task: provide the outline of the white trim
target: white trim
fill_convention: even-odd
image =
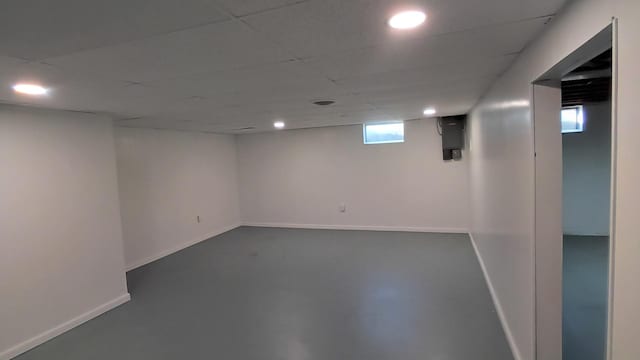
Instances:
[[[537,294],[536,290],[537,278],[536,237],[537,238],[536,226],[537,222],[536,213],[536,199],[537,185],[535,180],[531,184],[532,207],[533,221],[531,225],[530,243],[533,250],[530,255],[531,265],[533,290],[531,293],[531,317],[533,320],[533,330],[531,334],[532,354],[531,359],[538,359],[537,344],[538,341],[537,336],[538,323],[537,314]],[[535,179],[537,168],[536,165],[536,158],[537,154],[536,149],[535,124],[535,113],[532,113],[531,119],[531,139],[533,146],[532,162],[531,162],[533,177]],[[533,111],[535,111],[535,101],[534,94],[535,84],[531,84],[530,91],[530,97]],[[515,352],[512,347],[512,353],[516,353]]]
[[[127,302],[131,299],[129,293],[126,293],[89,311],[44,332],[34,337],[16,345],[0,353],[0,360],[9,360],[54,338],[112,309]]]
[[[617,236],[616,229],[616,216],[617,186],[618,120],[618,52],[619,48],[618,41],[618,18],[612,18],[612,49],[611,104],[611,151],[610,198],[609,243],[608,294],[607,325],[606,354],[606,360],[613,360],[614,297],[615,275],[615,248]]]
[[[357,225],[337,225],[315,224],[274,223],[244,222],[242,226],[255,227],[284,228],[309,229],[344,230],[380,231],[411,232],[447,233],[456,233],[467,234],[469,229],[461,228],[447,228],[425,227],[390,226],[379,226]]]
[[[129,264],[126,264],[125,269],[127,272],[160,259],[166,256],[170,255],[174,253],[221,234],[234,229],[240,226],[240,223],[234,223],[236,224],[229,225],[203,235],[197,238],[180,244],[176,246],[166,250],[164,250],[155,254],[135,261]]]
[[[522,360],[523,358],[519,349],[516,343],[513,335],[506,318],[505,314],[486,267],[473,236],[470,232],[468,234],[477,257],[488,287],[495,306],[495,308],[506,336],[508,342],[515,360]]]

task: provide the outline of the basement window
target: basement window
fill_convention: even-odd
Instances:
[[[561,133],[576,133],[583,132],[584,123],[583,112],[583,107],[580,105],[576,106],[564,107],[561,112]]]
[[[364,144],[376,144],[399,143],[404,142],[404,123],[401,121],[393,121],[395,122],[373,123],[364,124],[363,129]]]

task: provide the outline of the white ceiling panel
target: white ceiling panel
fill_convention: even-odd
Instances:
[[[557,12],[557,10],[561,8],[565,1],[566,0],[546,0],[542,1],[536,0],[524,0],[523,4],[525,16],[530,17],[535,17],[542,16],[551,15]]]
[[[248,132],[272,130],[273,120],[282,119],[291,128],[352,124],[370,121],[409,119],[420,117],[424,106],[435,106],[442,115],[465,113],[545,25],[564,0],[411,0],[402,2],[402,6],[425,9],[429,18],[425,25],[410,31],[391,30],[386,24],[388,16],[401,9],[396,0],[114,0],[7,0],[0,15],[0,102],[42,107],[106,113],[114,117],[120,126],[237,133],[250,126]],[[13,93],[11,86],[17,82],[35,82],[52,89],[47,97],[27,97]],[[314,105],[312,100],[334,99],[336,104],[326,107]]]
[[[232,93],[240,93],[253,94],[260,97],[254,100],[260,101],[263,97],[270,98],[289,94],[318,93],[316,94],[331,93],[336,91],[335,85],[323,75],[315,72],[307,65],[299,61],[286,61],[237,69],[199,73],[174,79],[165,79],[146,83],[153,87],[165,88],[172,87],[191,96],[209,97],[217,94]]]
[[[278,9],[283,7],[308,1],[311,0],[217,0],[224,8],[235,16],[244,16],[263,12]]]
[[[191,121],[176,121],[175,119],[159,118],[157,117],[153,118],[139,118],[124,120],[117,121],[118,126],[125,127],[140,128],[144,128],[180,130],[187,130],[187,125]]]
[[[21,59],[4,56],[0,56],[0,74],[12,71],[14,67],[25,62],[25,61]]]
[[[8,0],[2,2],[2,9],[0,13],[0,41],[3,45],[0,54],[29,59],[41,59],[124,42],[196,26],[229,19],[213,0],[192,0],[186,1],[164,0],[111,0],[107,1],[89,0]]]
[[[227,107],[218,108],[205,106],[190,110],[180,114],[173,111],[160,115],[165,116],[184,118],[210,123],[214,122],[231,123],[240,123],[246,125],[253,125],[257,123],[267,122],[270,124],[277,120],[284,120],[286,121],[316,116],[326,116],[351,112],[362,111],[373,111],[376,107],[359,98],[345,96],[336,98],[336,105],[323,107],[304,101],[284,101],[245,106]]]
[[[435,86],[429,83],[417,84],[412,86],[400,87],[394,87],[375,89],[363,92],[361,96],[366,97],[368,101],[378,107],[396,107],[403,106],[409,103],[416,103],[421,104],[420,108],[413,110],[417,116],[421,116],[421,110],[427,106],[433,106],[440,109],[451,103],[459,103],[457,97],[461,94],[474,94],[478,98],[486,88],[490,85],[494,78],[487,76],[468,78],[466,80],[439,86]],[[471,108],[467,103],[467,109],[463,112],[465,113]]]
[[[158,106],[170,107],[174,104],[179,102],[175,95],[165,93],[164,91],[159,91],[134,84],[124,84],[117,82],[100,84],[99,88],[90,93],[84,92],[78,89],[83,87],[83,85],[77,84],[57,88],[56,93],[51,96],[56,98],[57,106],[61,108],[88,111],[108,112],[114,114],[119,114],[119,117],[134,117],[152,114]]]
[[[375,101],[379,110],[383,111],[393,116],[393,120],[412,119],[422,117],[422,110],[428,107],[434,107],[437,111],[437,115],[456,115],[468,113],[469,107],[469,102],[476,101],[478,97],[487,87],[490,83],[492,79],[487,78],[483,79],[477,79],[478,81],[465,88],[454,87],[434,88],[422,85],[399,92],[390,92],[380,91],[370,94]],[[421,96],[415,96],[415,91],[420,91]]]
[[[273,120],[269,119],[256,120],[255,118],[249,120],[245,119],[237,119],[226,117],[224,121],[210,122],[204,122],[197,120],[193,120],[176,122],[173,118],[167,118],[160,116],[120,121],[118,121],[118,126],[141,128],[173,129],[229,133],[246,133],[259,132],[273,130]],[[339,113],[306,115],[305,117],[290,116],[285,119],[288,128],[300,128],[329,126],[381,121],[389,120],[390,116],[386,113],[380,110],[369,110],[359,110],[347,111]]]
[[[170,118],[195,121],[203,123],[228,125],[232,127],[254,126],[260,124],[271,124],[277,120],[284,120],[288,122],[292,120],[316,116],[326,116],[357,111],[372,111],[376,108],[360,101],[351,101],[342,97],[335,106],[323,108],[310,103],[290,102],[273,103],[250,106],[232,107],[218,107],[216,103],[211,105],[206,100],[202,100],[202,105],[194,103],[192,107],[188,108],[182,106],[166,111],[158,111],[149,117]]]
[[[298,56],[303,58],[331,54],[376,45],[380,46],[419,39],[429,36],[478,28],[490,25],[518,21],[532,17],[532,11],[525,11],[525,1],[485,0],[479,5],[476,1],[462,0],[428,0],[410,1],[411,8],[422,8],[428,13],[428,20],[422,28],[410,32],[394,30],[386,26],[387,19],[396,11],[405,7],[398,7],[398,2],[393,0],[380,0],[376,1],[366,0],[324,0],[320,1],[310,1],[268,12],[243,18],[253,27],[280,41]]]
[[[238,22],[225,22],[172,33],[165,36],[149,38],[112,47],[83,52],[61,57],[46,59],[46,62],[72,74],[76,77],[114,79],[139,82],[173,78],[197,73],[236,69],[254,65],[288,60],[289,56],[284,51]]]
[[[298,117],[292,118],[290,122],[288,123],[289,127],[314,127],[331,126],[349,124],[360,124],[368,122],[377,122],[393,120],[387,112],[379,109],[374,110],[362,111],[349,111],[336,114],[320,114],[297,118]]]
[[[514,55],[475,59],[471,58],[459,58],[447,64],[443,65],[424,68],[401,70],[380,73],[357,77],[352,77],[336,81],[339,86],[357,93],[362,93],[369,90],[409,88],[418,84],[428,84],[436,88],[458,84],[463,85],[477,78],[495,77],[504,71],[515,58],[515,54]]]
[[[520,52],[529,40],[542,30],[548,18],[538,18],[514,23],[493,25],[474,30],[450,33],[402,42],[388,44],[384,46],[373,46],[328,56],[317,57],[304,61],[311,66],[328,77],[335,80],[357,76],[400,70],[442,66],[454,62],[496,57]]]

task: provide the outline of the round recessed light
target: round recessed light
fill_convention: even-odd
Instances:
[[[49,90],[39,85],[35,84],[18,83],[13,86],[13,90],[18,93],[30,95],[43,95],[47,94],[48,91]]]
[[[437,113],[436,109],[432,108],[426,108],[425,110],[424,108],[423,114],[426,116],[432,116],[436,114]]]
[[[285,127],[285,123],[282,121],[278,121],[274,122],[274,127],[278,129],[283,129]]]
[[[396,14],[391,17],[388,22],[389,26],[395,29],[411,29],[417,27],[425,22],[427,16],[424,12],[415,10],[410,11],[404,11]]]

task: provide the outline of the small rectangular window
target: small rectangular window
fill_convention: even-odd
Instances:
[[[584,121],[583,114],[583,108],[581,105],[579,106],[564,107],[561,112],[561,133],[570,133],[583,132]]]
[[[401,143],[404,142],[404,124],[401,120],[397,122],[374,123],[364,124],[363,128],[364,144],[369,144]]]

